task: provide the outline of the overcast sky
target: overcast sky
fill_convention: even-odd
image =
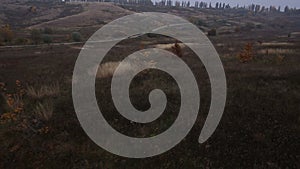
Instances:
[[[282,8],[287,5],[290,7],[295,7],[300,8],[300,0],[190,0],[192,3],[193,6],[195,1],[211,2],[214,4],[217,2],[228,3],[232,6],[237,6],[235,5],[240,4],[240,6],[246,5],[246,6],[253,3],[254,4],[258,4],[268,6],[273,5],[277,6],[281,6]],[[188,0],[178,0],[181,1],[190,1]],[[152,0],[155,1],[161,1],[159,0]],[[172,0],[174,1],[176,0]]]

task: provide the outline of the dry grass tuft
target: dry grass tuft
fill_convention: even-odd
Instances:
[[[277,49],[271,48],[267,48],[269,49],[263,49],[258,51],[259,54],[274,55],[278,55],[289,54],[293,54],[295,51],[291,49],[287,49],[275,48]]]
[[[103,78],[112,77],[116,68],[117,68],[120,62],[106,62],[108,63],[101,64],[99,67],[97,74],[97,78]]]
[[[49,121],[52,118],[54,109],[54,105],[52,101],[47,100],[47,101],[37,103],[36,108],[35,106],[34,110],[35,116],[36,114],[38,118],[45,121]]]
[[[179,57],[182,57],[183,55],[182,49],[180,45],[179,46],[178,41],[176,41],[174,45],[173,47],[172,45],[171,51],[176,55]]]
[[[50,97],[57,96],[60,94],[60,87],[59,83],[54,83],[50,85],[44,85],[39,88],[34,87],[32,86],[28,86],[27,89],[27,95],[33,98],[38,99],[46,97]]]
[[[271,46],[269,47],[274,46],[293,46],[294,44],[293,43],[279,42],[266,42],[262,43],[262,46]]]
[[[135,72],[140,67],[147,67],[145,66],[155,67],[155,64],[157,64],[153,61],[141,63],[133,61],[131,62],[109,62],[101,64],[98,69],[96,77],[99,78],[106,78],[116,76],[121,76],[125,75],[129,73]],[[122,63],[123,71],[121,71],[115,72],[115,71],[118,67],[120,64],[121,63]]]

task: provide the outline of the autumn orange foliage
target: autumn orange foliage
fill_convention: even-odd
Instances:
[[[240,62],[245,63],[250,61],[253,60],[254,55],[253,54],[253,45],[251,43],[247,43],[244,48],[242,52],[239,53],[238,58],[240,61]]]

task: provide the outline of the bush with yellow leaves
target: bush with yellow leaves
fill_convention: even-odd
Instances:
[[[5,43],[9,43],[13,40],[14,36],[14,34],[12,30],[11,29],[10,25],[7,24],[7,25],[2,26],[0,29],[0,40]]]
[[[1,122],[15,121],[17,117],[17,113],[18,114],[24,111],[24,103],[23,98],[26,92],[21,82],[22,81],[16,80],[16,85],[15,92],[13,93],[9,93],[6,87],[5,83],[0,83],[0,92],[4,99],[6,103],[7,110],[8,112],[3,114],[0,116]]]

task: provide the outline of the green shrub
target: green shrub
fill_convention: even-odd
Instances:
[[[234,32],[237,32],[235,33],[241,32],[241,28],[239,26],[234,28]]]
[[[206,25],[205,21],[199,19],[197,22],[197,25],[200,26],[206,26]]]
[[[52,36],[51,36],[47,34],[46,34],[44,35],[43,36],[43,42],[48,44],[52,43],[53,39]]]
[[[82,37],[80,33],[78,32],[74,32],[73,31],[72,36],[73,41],[78,42],[80,42],[82,39]]]
[[[30,40],[26,38],[17,38],[15,41],[16,44],[19,45],[24,45],[28,44]]]
[[[36,29],[32,29],[34,30],[31,30],[31,37],[32,41],[36,44],[40,43],[40,42],[42,39],[42,35],[41,30]]]
[[[252,30],[256,27],[254,23],[250,22],[247,22],[245,26],[244,25],[243,30],[247,31],[251,31]]]
[[[256,26],[257,29],[262,29],[263,27],[263,25],[261,24],[259,24],[257,25]]]

